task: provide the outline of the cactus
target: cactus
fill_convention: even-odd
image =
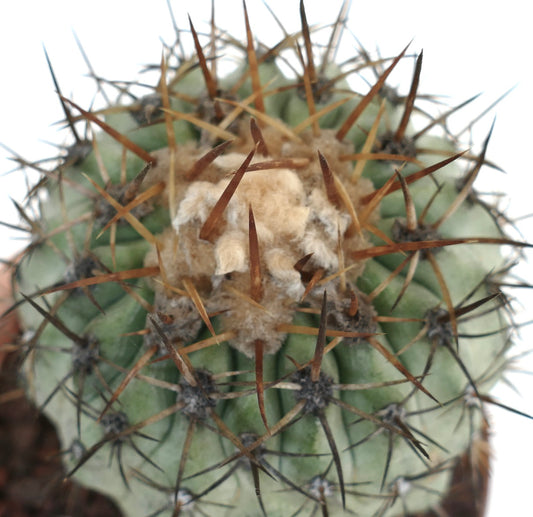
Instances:
[[[20,211],[34,235],[16,268],[17,310],[26,332],[20,345],[25,352],[23,371],[28,396],[55,422],[63,446],[66,476],[111,496],[127,516],[184,515],[401,515],[437,508],[448,489],[453,469],[463,454],[476,455],[477,440],[486,422],[486,405],[497,403],[488,392],[508,368],[512,326],[510,306],[500,287],[512,263],[500,252],[503,244],[518,250],[527,245],[505,234],[505,217],[473,188],[480,170],[487,165],[488,134],[478,155],[469,152],[446,128],[455,107],[436,115],[426,112],[418,87],[423,58],[421,53],[413,59],[412,81],[403,92],[391,88],[386,81],[395,68],[412,58],[408,47],[390,58],[373,59],[364,51],[344,65],[333,63],[334,48],[346,15],[345,3],[330,31],[329,45],[317,48],[301,2],[301,32],[269,48],[256,43],[245,6],[246,41],[237,41],[217,29],[205,40],[191,21],[177,39],[190,38],[195,52],[185,56],[179,44],[168,48],[159,65],[160,80],[141,97],[118,83],[119,100],[96,112],[65,98],[50,67],[74,142],[33,188]],[[237,55],[237,68],[224,77],[216,73],[225,53]],[[362,74],[371,84],[365,91],[354,90],[350,78]],[[80,131],[80,118],[92,130]]]

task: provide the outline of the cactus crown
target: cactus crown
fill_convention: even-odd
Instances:
[[[29,194],[30,202],[40,199],[40,216],[31,222],[34,237],[17,265],[18,305],[24,326],[33,333],[19,345],[28,354],[24,369],[29,396],[56,421],[63,445],[73,452],[64,458],[68,476],[112,495],[128,515],[342,515],[395,515],[425,511],[440,504],[460,455],[472,450],[474,436],[483,428],[489,389],[506,369],[511,327],[499,286],[503,265],[499,245],[526,246],[505,236],[497,210],[480,201],[472,185],[485,162],[488,137],[478,157],[461,150],[445,128],[453,109],[434,117],[418,107],[422,54],[416,57],[412,80],[405,98],[387,85],[388,76],[408,55],[406,49],[393,58],[371,60],[365,51],[344,66],[330,64],[334,44],[345,22],[346,3],[331,29],[330,46],[317,50],[301,1],[301,34],[287,35],[272,49],[256,44],[245,7],[246,43],[236,42],[222,31],[213,30],[206,46],[190,20],[190,36],[196,51],[191,58],[170,46],[159,67],[161,78],[146,96],[92,113],[59,94],[75,142]],[[217,77],[218,47],[230,48],[241,55],[237,69],[226,78]],[[347,76],[367,73],[374,79],[366,93],[352,92]],[[300,66],[296,81],[284,76],[280,63]],[[76,128],[78,118],[99,129],[81,137]]]

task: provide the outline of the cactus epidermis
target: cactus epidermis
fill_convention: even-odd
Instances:
[[[484,422],[488,390],[502,374],[510,341],[505,299],[498,290],[498,272],[505,267],[498,245],[523,246],[505,237],[497,210],[479,201],[472,184],[484,164],[488,137],[479,155],[466,154],[446,131],[447,115],[432,117],[420,108],[417,90],[423,55],[416,56],[412,81],[400,96],[386,82],[397,65],[409,59],[406,48],[395,57],[370,61],[366,54],[340,68],[328,63],[332,52],[313,48],[313,36],[301,4],[302,37],[284,37],[280,45],[267,49],[256,44],[249,28],[247,42],[237,43],[216,30],[211,41],[241,55],[238,67],[230,76],[219,78],[208,42],[189,25],[195,51],[191,57],[170,49],[160,63],[161,78],[145,97],[92,112],[61,96],[68,123],[74,132],[75,114],[97,129],[78,139],[31,196],[40,199],[33,240],[16,273],[28,354],[24,370],[29,395],[55,422],[64,447],[67,475],[112,496],[127,515],[297,515],[328,514],[393,515],[436,507],[446,492],[455,463],[473,444]],[[373,82],[366,92],[352,92],[347,76],[368,72]],[[295,78],[284,74],[289,53],[299,70]],[[342,15],[330,30],[336,35],[343,23]]]

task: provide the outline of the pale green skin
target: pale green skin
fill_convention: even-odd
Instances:
[[[172,515],[170,501],[189,420],[180,412],[140,430],[160,443],[133,435],[134,443],[164,471],[160,472],[141,458],[126,442],[122,448],[122,462],[131,487],[127,488],[120,476],[116,454],[110,464],[110,444],[105,445],[73,475],[81,483],[111,496],[128,516],[147,516],[166,506],[161,515]],[[73,333],[94,335],[100,342],[100,356],[128,369],[144,353],[141,337],[123,337],[125,333],[141,330],[145,325],[145,311],[115,283],[95,287],[93,294],[106,311],[101,315],[83,294],[72,294],[57,315]],[[331,403],[325,412],[341,457],[346,487],[346,508],[362,516],[373,516],[387,501],[378,497],[387,454],[388,432],[382,433],[350,451],[341,452],[377,428],[370,422],[349,425],[358,418]],[[440,408],[424,394],[418,391],[404,408],[409,412],[431,407],[431,411],[408,418],[408,423],[447,449],[446,453],[418,434],[431,459],[430,467],[464,453],[473,437],[462,401]],[[266,461],[303,489],[313,476],[325,472],[331,461],[330,448],[316,416],[308,415],[282,433],[265,441],[269,450],[326,454],[318,457],[290,458],[266,454]],[[455,305],[473,291],[489,272],[497,270],[502,263],[497,245],[462,245],[441,249],[436,255]],[[31,355],[25,366],[29,392],[38,407],[71,369],[70,356],[58,348],[69,349],[72,342],[48,323],[38,342],[43,348]],[[342,344],[324,358],[323,370],[340,383],[361,383],[403,379],[400,373],[367,344],[352,347]],[[196,505],[207,515],[261,516],[250,470],[241,465],[234,474]],[[131,382],[114,407],[125,412],[133,425],[175,404],[176,394],[136,379]],[[429,308],[445,307],[437,281],[428,262],[419,264],[414,281],[392,315],[422,319]],[[28,294],[62,280],[66,267],[50,248],[41,246],[21,262],[18,291]],[[505,331],[488,337],[460,340],[460,355],[474,380],[497,369],[506,345]],[[447,350],[437,350],[425,387],[442,403],[460,396],[469,383]],[[235,446],[198,423],[185,470],[185,477],[219,463],[235,452]],[[304,505],[301,515],[310,515],[318,506],[283,483],[260,473],[262,499],[269,517],[293,515]],[[464,203],[440,229],[443,237],[478,236],[500,236],[499,230],[484,208]],[[265,433],[255,395],[219,404],[216,411],[236,436],[243,432]],[[265,357],[264,381],[276,379],[294,369],[287,355],[302,363],[311,359],[317,338],[292,334],[277,355]],[[224,343],[191,355],[194,366],[208,369],[213,373],[254,369],[253,362]],[[413,387],[404,383],[392,387],[333,394],[359,409],[370,414],[404,397]],[[425,510],[436,504],[448,488],[450,469],[421,479],[403,498],[410,512]],[[78,438],[75,406],[65,390],[60,390],[45,407],[45,413],[55,423],[64,449]],[[391,463],[382,495],[390,493],[390,484],[395,478],[420,474],[427,468],[400,436],[396,436]],[[117,270],[141,267],[149,246],[127,225],[119,230],[117,248]],[[108,122],[151,151],[167,144],[164,124],[139,130],[127,113],[109,117]],[[437,220],[457,195],[453,180],[462,176],[464,170],[454,163],[435,173],[438,180],[447,184],[433,204],[426,221]],[[400,253],[369,261],[357,285],[367,293],[381,283],[403,258]],[[271,116],[284,117],[289,126],[298,123],[307,113],[305,104],[291,93],[268,99],[267,110]],[[380,342],[397,351],[419,333],[422,323],[382,324]],[[269,425],[273,425],[296,404],[292,391],[272,389],[265,392]],[[503,313],[492,312],[460,324],[460,334],[479,334],[507,326]],[[101,132],[96,136],[106,167],[116,183],[120,169],[121,147]],[[431,345],[424,337],[400,358],[415,376],[423,372]],[[389,195],[381,205],[381,229],[389,229],[395,217],[405,215],[401,191]],[[49,232],[61,222],[57,186],[51,186],[40,219]],[[197,494],[222,477],[234,463],[182,482],[182,486]],[[64,195],[70,221],[91,209],[91,202],[65,184]],[[409,186],[419,214],[436,189],[427,177]],[[373,302],[378,314],[388,314],[404,279],[400,276]],[[102,439],[104,430],[92,419],[82,414],[81,439],[88,448]],[[170,361],[143,368],[142,374],[177,383],[180,374]],[[66,169],[65,175],[88,187],[81,171],[100,181],[94,158],[89,156],[81,165]],[[93,374],[86,379],[83,400],[99,413],[105,405],[94,389],[103,387]],[[359,149],[364,137],[359,127],[370,127],[378,107],[371,105],[347,138]],[[369,162],[364,174],[380,184],[394,171],[391,163]],[[24,328],[36,329],[42,318],[28,303],[19,308]],[[155,234],[169,222],[164,209],[160,209],[142,221]],[[107,233],[92,245],[95,253],[112,269]],[[100,368],[112,390],[117,387],[124,375],[103,364]],[[182,121],[175,123],[178,144],[195,137],[193,129]],[[353,515],[343,511],[338,489],[328,500],[329,515]],[[192,73],[178,88],[186,93],[197,92],[202,79]],[[155,484],[169,488],[167,493],[131,477],[131,468],[138,469]],[[80,223],[71,230],[78,249],[82,249],[86,225]],[[144,164],[128,152],[128,177],[133,177]],[[452,150],[451,144],[432,137],[421,146]],[[353,100],[342,107],[333,119],[343,120],[357,101]],[[151,302],[152,294],[146,281],[138,281],[139,293]],[[54,243],[70,255],[65,233],[53,238]],[[383,515],[402,515],[401,498]],[[318,326],[317,320],[300,314],[296,323]],[[64,457],[67,472],[77,464],[69,454]],[[495,379],[477,383],[480,391],[486,392]],[[327,479],[337,485],[336,468],[330,467]],[[467,303],[487,295],[483,285]],[[65,385],[76,394],[79,382],[70,379]],[[183,515],[202,515],[188,505],[183,508]],[[400,111],[389,106],[388,116],[397,121]],[[265,65],[261,73],[270,78],[274,65]],[[417,156],[428,165],[438,160],[432,156]],[[480,426],[479,411],[474,411],[474,430]],[[403,171],[405,177],[419,167],[408,165]],[[253,372],[238,379],[254,380]],[[58,295],[46,296],[52,306]],[[192,109],[177,102],[176,109]],[[338,123],[331,120],[325,127]]]

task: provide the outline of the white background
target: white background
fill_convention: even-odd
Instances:
[[[531,66],[533,43],[528,2],[518,0],[480,1],[383,0],[375,2],[353,2],[348,29],[371,51],[378,45],[383,56],[397,55],[410,40],[412,52],[425,51],[420,92],[446,94],[452,106],[478,93],[484,93],[461,122],[461,115],[454,118],[456,128],[460,128],[512,86],[517,86],[478,127],[475,136],[477,142],[482,141],[495,114],[497,119],[488,157],[507,173],[490,174],[483,169],[487,190],[504,190],[512,199],[504,204],[512,218],[532,213],[533,85]],[[54,148],[44,142],[62,143],[65,137],[51,123],[62,119],[62,114],[44,57],[42,45],[46,46],[64,94],[88,109],[95,90],[73,36],[75,30],[98,75],[112,79],[133,79],[142,65],[158,63],[162,52],[161,40],[172,43],[174,35],[165,0],[139,1],[127,0],[94,0],[83,2],[75,0],[18,0],[0,5],[0,142],[31,161],[54,154]],[[495,457],[489,517],[530,515],[533,422],[496,409],[492,411]],[[9,198],[21,199],[25,185],[19,172],[0,177],[0,221],[17,222]],[[205,0],[171,2],[178,24],[183,29],[188,29],[187,12],[191,15],[197,29],[205,30],[210,14],[210,2]],[[261,1],[249,0],[248,7],[252,27],[259,37],[273,43],[281,39],[282,34]],[[245,38],[241,1],[236,0],[217,1],[216,22],[238,38]],[[502,387],[494,393],[510,404],[532,413],[533,377],[522,373],[511,377],[522,396]],[[309,23],[325,23],[333,21],[340,5],[339,0],[313,2],[308,0],[306,4]],[[298,0],[273,0],[269,2],[289,32],[299,29]],[[0,227],[1,257],[10,257],[20,244],[12,239],[14,234]],[[524,308],[516,318],[522,322],[533,317],[532,298],[526,290],[514,290]],[[12,170],[14,163],[6,159],[11,154],[0,147],[0,171]],[[526,239],[533,243],[533,233],[530,219],[522,219],[519,225]],[[519,346],[526,350],[533,337],[528,327],[523,327]],[[533,277],[526,262],[518,273],[530,281]],[[354,44],[353,36],[345,33],[346,57]],[[523,369],[533,370],[533,361],[526,359],[520,364]]]

